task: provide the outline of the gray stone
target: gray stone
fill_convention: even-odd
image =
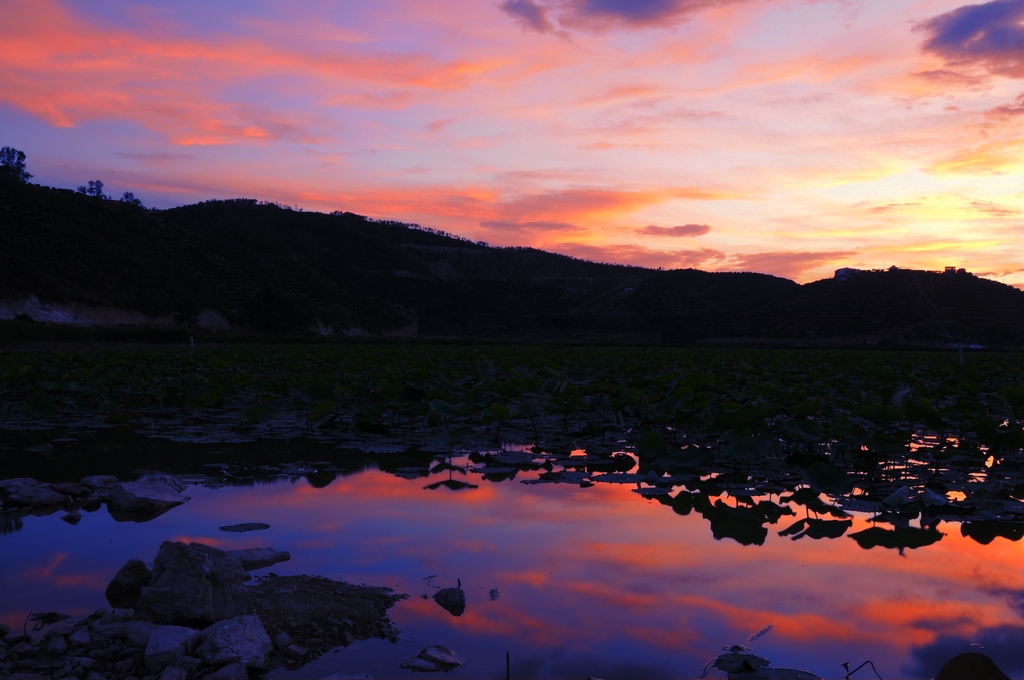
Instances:
[[[463,662],[454,651],[449,648],[439,645],[432,645],[421,650],[417,656],[405,659],[401,664],[402,668],[419,672],[436,672],[441,671],[446,672],[460,666]]]
[[[290,553],[286,551],[277,551],[271,548],[264,547],[262,548],[252,548],[226,551],[226,554],[239,560],[244,570],[249,571],[261,569],[281,562],[290,560]]]
[[[74,670],[71,664],[65,663],[65,665],[58,669],[52,672],[51,677],[55,680],[60,680],[67,677],[71,676]]]
[[[419,654],[419,658],[429,661],[440,667],[444,670],[449,670],[463,664],[463,662],[453,650],[447,647],[439,645],[432,645],[422,650]]]
[[[24,642],[19,642],[13,646],[8,650],[8,654],[21,656],[35,653],[34,652],[34,648],[28,643]]]
[[[91,642],[91,637],[87,629],[81,629],[76,631],[68,637],[68,641],[74,645],[83,646],[88,646]]]
[[[190,654],[201,634],[194,629],[172,625],[154,627],[145,650],[144,658],[145,666],[151,671],[155,672],[174,664],[179,657]]]
[[[81,509],[87,512],[93,512],[99,509],[104,502],[109,498],[109,489],[96,489],[81,501]]]
[[[254,615],[245,615],[217,622],[202,631],[202,642],[197,650],[197,655],[210,665],[218,665],[237,662],[253,668],[262,668],[266,666],[273,648],[273,644],[266,632],[260,619]]]
[[[153,630],[156,628],[157,624],[146,621],[130,621],[126,627],[126,635],[129,642],[135,646],[144,648],[147,646]]]
[[[437,672],[441,670],[434,664],[417,656],[412,657],[408,657],[401,662],[400,667],[409,670],[416,672]]]
[[[184,487],[178,480],[167,475],[158,475],[136,481],[114,484],[109,488],[108,509],[112,517],[119,522],[128,521],[141,522],[150,520],[191,499],[180,495]]]
[[[150,614],[160,623],[189,623],[206,624],[244,614],[248,611],[248,594],[242,583],[248,576],[239,562],[218,549],[198,543],[187,544],[167,541],[163,543],[154,562],[151,585],[142,588],[136,610]]]
[[[275,647],[279,650],[285,649],[292,645],[293,641],[290,635],[284,631],[279,631],[273,635],[272,640]]]
[[[107,640],[108,641],[126,637],[127,622],[116,622],[106,623],[101,621],[94,622],[89,628],[90,635],[93,641]]]
[[[444,588],[435,593],[434,599],[437,603],[452,615],[457,617],[462,615],[466,608],[466,600],[464,591],[460,588]]]
[[[50,485],[53,490],[65,495],[73,497],[79,497],[87,494],[89,490],[79,484],[72,482],[63,482]]]
[[[120,673],[125,673],[131,669],[133,669],[136,664],[136,659],[132,658],[127,658],[129,659],[124,659],[115,663],[114,668]]]
[[[248,670],[244,664],[236,662],[223,667],[207,677],[208,680],[248,680]]]
[[[106,475],[92,475],[83,478],[80,483],[82,486],[93,490],[108,487],[118,482],[118,478],[116,476]]]
[[[71,625],[66,623],[51,626],[47,631],[43,639],[46,640],[58,635],[66,637],[74,632],[75,628]]]
[[[108,602],[115,608],[135,608],[137,604],[143,587],[150,584],[152,577],[151,572],[141,560],[135,559],[129,559],[121,568],[107,586],[105,593]]]
[[[53,636],[47,643],[45,648],[47,653],[56,656],[63,656],[68,650],[68,645],[66,639],[62,636]]]
[[[171,666],[170,666],[163,669],[157,679],[158,680],[186,680],[189,674],[183,669]]]
[[[175,662],[174,667],[184,670],[187,674],[191,674],[197,670],[202,664],[202,660],[196,657],[185,655],[187,656],[182,656]]]
[[[47,485],[42,485],[30,478],[16,478],[0,481],[0,496],[3,500],[3,506],[9,508],[47,508],[60,506],[69,501],[69,497],[54,490]]]

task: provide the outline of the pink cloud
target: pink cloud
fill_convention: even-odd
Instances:
[[[986,115],[992,118],[1001,119],[1013,119],[1017,116],[1024,115],[1024,92],[1015,99],[1014,103],[1005,105],[998,106],[986,111]]]
[[[631,244],[619,244],[597,245],[582,243],[565,242],[554,245],[551,249],[557,252],[597,262],[610,263],[621,263],[650,268],[664,268],[668,269],[687,268],[712,268],[725,259],[726,255],[721,251],[709,248],[690,250],[657,250]]]
[[[489,236],[501,238],[502,242],[511,244],[510,239],[526,239],[525,243],[536,243],[538,238],[545,238],[552,234],[562,235],[574,233],[579,233],[584,231],[581,227],[565,222],[541,221],[481,221],[480,226]]]
[[[557,16],[558,25],[564,29],[598,31],[614,28],[638,28],[667,27],[685,20],[695,13],[711,8],[745,2],[750,0],[556,0],[544,9]]]
[[[913,74],[915,77],[941,87],[951,87],[960,89],[977,91],[987,89],[990,85],[990,79],[985,76],[962,72],[946,68],[918,72]]]
[[[670,227],[663,227],[651,225],[638,229],[638,233],[645,235],[652,236],[683,237],[695,237],[707,234],[711,231],[711,227],[707,225],[695,224],[687,224],[683,225]]]
[[[837,268],[841,266],[842,260],[856,255],[856,251],[792,252],[779,251],[759,253],[732,255],[721,271],[746,271],[771,274],[797,280],[805,272],[832,263]]]

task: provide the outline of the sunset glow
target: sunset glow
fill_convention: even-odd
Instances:
[[[69,189],[100,178],[113,196],[131,190],[149,207],[165,208],[212,198],[251,197],[318,211],[340,210],[431,227],[495,245],[528,245],[593,260],[655,267],[771,273],[804,282],[829,277],[838,267],[933,269],[954,266],[1023,288],[1022,231],[1024,172],[1024,0],[872,0],[854,3],[832,0],[447,0],[443,3],[385,0],[369,3],[180,2],[8,0],[0,30],[0,143],[24,150],[35,183]]]

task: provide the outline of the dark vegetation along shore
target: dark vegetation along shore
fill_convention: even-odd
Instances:
[[[958,271],[939,273],[896,269],[859,272],[802,285],[778,277],[751,273],[710,273],[694,270],[665,271],[584,261],[527,248],[498,248],[414,226],[346,213],[310,213],[248,199],[219,200],[165,210],[148,210],[134,203],[7,180],[0,182],[0,218],[4,235],[0,256],[0,303],[32,300],[65,308],[117,310],[138,315],[126,321],[108,312],[107,323],[139,324],[144,315],[194,332],[203,324],[250,331],[335,333],[517,341],[553,341],[924,347],[965,345],[1024,348],[1024,291]],[[41,316],[29,310],[19,318]]]

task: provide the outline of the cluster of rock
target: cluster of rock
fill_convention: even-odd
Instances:
[[[273,644],[257,618],[251,615],[222,620],[200,630],[187,627],[160,624],[132,612],[100,610],[73,625],[53,626],[35,644],[29,635],[11,637],[8,631],[0,629],[0,676],[15,680],[57,680],[68,678],[83,680],[106,680],[136,678],[155,680],[185,680],[189,678],[205,677],[214,680],[247,680],[249,668],[265,668],[269,662]]]
[[[188,496],[180,496],[186,486],[174,477],[163,474],[154,474],[135,481],[121,482],[115,477],[107,475],[94,475],[85,477],[79,482],[42,483],[30,478],[19,478],[0,480],[0,506],[4,517],[18,517],[28,515],[48,515],[63,509],[66,513],[61,519],[76,525],[82,518],[81,511],[94,512],[105,502],[111,515],[117,521],[148,521],[189,500]]]
[[[226,552],[199,543],[186,544],[168,541],[162,544],[150,570],[141,560],[128,560],[107,587],[107,596],[115,610],[100,610],[75,624],[53,625],[36,641],[29,635],[12,636],[8,627],[0,628],[0,677],[16,680],[189,680],[203,678],[214,680],[245,679],[279,665],[294,665],[312,658],[314,649],[298,645],[278,616],[269,630],[258,612],[281,609],[282,602],[273,598],[276,591],[289,595],[312,577],[272,577],[273,589],[243,586],[250,577],[246,571],[290,558],[269,548]],[[386,609],[401,597],[390,592],[371,613],[360,600],[354,617],[365,611],[376,619],[370,630],[385,632],[397,640],[397,633],[386,618]],[[340,637],[316,640],[334,646],[354,640],[369,628],[348,620],[349,628],[337,631]],[[292,618],[317,618],[315,610],[289,613]],[[306,598],[310,602],[329,600],[322,589]],[[325,582],[354,589],[359,588],[322,578]],[[66,619],[59,615],[46,616],[46,621]],[[375,595],[387,589],[369,589]],[[336,601],[324,604],[341,607]]]

